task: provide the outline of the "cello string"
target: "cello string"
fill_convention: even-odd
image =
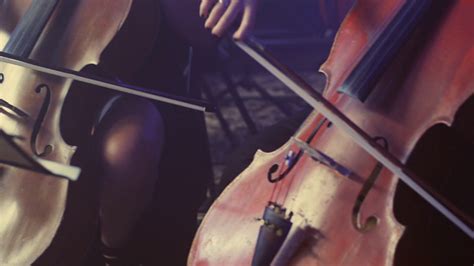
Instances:
[[[287,201],[289,193],[290,192],[295,180],[297,178],[294,171],[293,172],[292,170],[291,175],[289,178],[289,183],[287,187],[285,195],[282,202],[289,207],[288,208],[288,209],[292,209],[293,203],[294,201],[287,205]],[[300,186],[297,187],[299,188],[295,191],[298,191]],[[297,192],[296,194],[298,194]]]
[[[328,128],[329,124],[327,119],[323,117],[318,113],[317,112],[315,116],[319,116],[321,117],[316,117],[316,119],[320,120],[317,125],[312,131],[311,133],[305,141],[309,146],[314,139],[315,139],[318,134],[322,134],[323,131],[321,131],[322,128],[326,123]],[[289,193],[292,189],[294,183],[294,179],[297,179],[296,175],[292,174],[289,178],[290,180],[285,197],[284,197],[283,201],[286,202]],[[298,182],[297,189],[296,187],[295,191],[299,191],[300,187],[301,189],[302,182]],[[303,126],[293,135],[294,137],[300,134],[301,128],[305,128]],[[314,118],[309,116],[308,121],[310,121],[314,120]],[[294,163],[299,163],[302,158],[298,160]],[[300,156],[304,156],[304,153],[303,155]]]
[[[282,185],[282,184],[284,180],[281,181],[277,182],[276,182],[273,189],[272,198],[274,194],[274,198],[272,200],[273,202],[278,203],[278,201]],[[278,171],[278,175],[281,175],[283,172],[283,167],[280,167]]]
[[[276,183],[271,185],[273,185],[273,186],[271,194],[269,200],[270,202],[274,202],[275,200],[275,196],[277,188],[279,184],[278,184],[279,182]],[[281,175],[282,172],[281,169],[278,169],[278,175]]]
[[[279,192],[280,188],[282,185],[281,183],[286,180],[282,180],[275,183],[270,196],[270,201],[276,202],[279,196]],[[297,136],[303,133],[302,131],[305,127],[306,123],[309,123],[313,121],[315,116],[316,116],[320,115],[317,113],[311,113],[293,135],[293,137]],[[323,116],[322,119],[315,128],[314,128],[309,136],[306,141],[309,144],[315,136],[321,127],[327,119],[326,120]],[[283,173],[283,167],[279,167],[278,172],[278,176],[281,176]],[[299,158],[295,158],[295,164],[298,163]],[[285,202],[287,196],[283,197],[283,202]],[[294,177],[286,177],[282,179],[292,178]],[[297,154],[302,151],[299,149],[298,153],[294,153]],[[290,192],[288,191],[287,191],[286,195]],[[293,182],[290,182],[290,187],[292,183]]]
[[[259,45],[252,43],[248,44],[240,41],[236,41],[237,46],[239,47],[250,56],[286,85],[315,109],[323,115],[336,126],[351,137],[355,142],[389,170],[438,211],[472,239],[474,239],[474,231],[471,226],[473,226],[474,222],[472,218],[458,210],[454,206],[425,184],[417,176],[412,173],[393,155],[381,147],[378,143],[374,142],[370,136],[309,85],[293,72],[284,66],[275,59]]]

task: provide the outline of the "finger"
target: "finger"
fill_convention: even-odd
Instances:
[[[232,1],[224,14],[220,19],[218,23],[213,27],[212,34],[219,36],[222,36],[225,31],[230,27],[241,10],[241,5],[242,7],[241,1]]]
[[[202,17],[207,17],[212,7],[216,4],[217,0],[202,0],[199,9],[199,15]]]
[[[205,24],[205,28],[212,28],[217,24],[219,20],[223,15],[226,10],[225,4],[217,3],[211,11],[211,12],[208,18],[206,19]]]
[[[257,8],[257,4],[256,3],[252,1],[252,2],[245,6],[244,9],[243,14],[242,21],[237,31],[234,33],[233,38],[237,40],[241,40],[248,36],[248,35],[253,29],[255,24]]]

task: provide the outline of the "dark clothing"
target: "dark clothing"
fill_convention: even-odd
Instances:
[[[159,167],[159,176],[156,186],[153,202],[138,224],[126,251],[146,265],[185,265],[188,252],[196,229],[196,216],[198,208],[205,198],[206,189],[212,174],[206,130],[203,113],[157,102],[156,106],[163,117],[165,129],[165,144]],[[67,142],[80,147],[73,163],[85,169],[93,165],[94,170],[85,172],[81,177],[89,180],[100,175],[100,170],[94,162],[93,139],[90,135],[90,129],[97,121],[97,117],[109,100],[118,94],[106,89],[87,87],[77,83],[68,95],[64,106],[62,120],[62,132]],[[126,82],[147,88],[157,88],[166,93],[196,98],[200,98],[200,92],[196,90],[188,90],[183,73],[188,63],[189,47],[163,23],[153,51],[133,80]],[[96,257],[99,255],[97,243],[95,255],[90,255],[84,264],[89,265],[101,264]],[[75,216],[73,208],[68,205],[65,220]],[[92,67],[87,70],[97,74],[97,68]],[[70,193],[74,194],[76,184],[72,184]]]
[[[212,171],[203,113],[165,104],[156,104],[164,118],[165,130],[165,146],[160,165],[158,182],[156,188],[154,204],[147,220],[148,226],[142,227],[148,229],[142,234],[145,245],[147,262],[154,265],[185,265],[189,249],[196,229],[196,215],[199,207],[205,199],[205,192],[212,176]],[[186,81],[181,78],[188,60],[188,46],[165,27],[163,27],[154,53],[149,59],[136,81],[142,86],[157,86],[167,92],[195,98],[200,97],[200,92],[195,90],[186,92]]]

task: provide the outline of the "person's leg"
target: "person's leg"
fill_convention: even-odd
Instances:
[[[206,132],[203,113],[167,104],[156,104],[163,118],[166,143],[158,166],[159,178],[154,187],[154,200],[145,215],[137,225],[137,230],[133,232],[133,237],[128,244],[127,251],[147,265],[185,265],[187,255],[196,227],[196,211],[205,198],[206,187],[212,174],[206,136]],[[187,87],[187,80],[184,74],[189,62],[189,44],[181,38],[177,34],[169,24],[165,10],[159,33],[153,52],[147,59],[143,66],[129,83],[151,89],[158,89],[162,92],[193,98],[199,98],[200,93],[197,87]],[[193,68],[192,73],[197,72]]]
[[[104,245],[111,248],[122,248],[131,236],[134,227],[152,198],[154,185],[157,179],[157,170],[164,140],[163,125],[161,117],[154,105],[148,101],[143,99],[130,97],[121,97],[115,102],[102,118],[94,133],[97,156],[101,162],[103,186],[100,201],[101,240]]]
[[[78,181],[69,183],[67,205],[63,220],[49,249],[34,263],[40,265],[103,265],[98,249],[98,229],[103,244],[112,248],[122,248],[134,232],[132,232],[153,194],[153,189],[158,175],[157,170],[164,139],[164,130],[161,116],[154,104],[147,100],[121,95],[105,112],[104,106],[108,106],[114,94],[107,90],[75,82],[65,101],[61,121],[61,133],[67,143],[78,147],[71,163],[81,168],[82,172]],[[92,135],[90,130],[102,109],[103,114]],[[102,73],[95,66],[86,71],[93,73]],[[100,212],[100,228],[98,228],[99,212]]]

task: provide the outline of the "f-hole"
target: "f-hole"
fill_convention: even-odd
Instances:
[[[363,186],[357,197],[356,202],[353,208],[352,215],[352,223],[355,229],[361,233],[365,233],[371,230],[376,226],[378,222],[378,218],[374,216],[371,216],[366,219],[364,223],[361,222],[361,215],[360,213],[362,205],[365,199],[370,191],[383,168],[383,165],[378,161],[376,165],[366,181]],[[388,149],[388,144],[387,140],[381,137],[375,137],[374,140],[379,143],[383,148]]]
[[[35,90],[36,93],[39,94],[43,91],[45,92],[44,100],[40,110],[37,118],[33,127],[31,138],[30,146],[32,151],[36,156],[43,157],[51,153],[53,149],[53,146],[49,144],[44,147],[43,151],[39,152],[37,148],[37,139],[48,110],[50,105],[51,99],[51,90],[46,84],[42,84],[37,86]]]

